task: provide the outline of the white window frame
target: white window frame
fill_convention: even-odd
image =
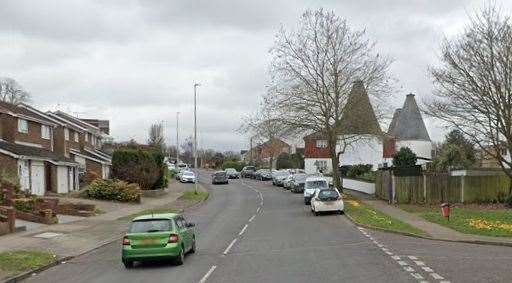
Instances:
[[[41,125],[41,138],[44,139],[48,140],[51,139],[51,130],[50,126],[46,125]]]
[[[88,142],[89,140],[89,133],[84,133],[85,137],[84,140],[85,138],[85,142]]]
[[[327,144],[327,140],[316,140],[316,148],[327,148],[328,142]]]
[[[69,130],[70,129],[66,128],[64,130],[64,136],[66,141],[69,141]]]
[[[18,118],[18,132],[21,133],[28,133],[29,130],[28,121],[24,119]]]
[[[75,131],[74,134],[74,140],[75,142],[79,142],[79,136],[78,132]]]

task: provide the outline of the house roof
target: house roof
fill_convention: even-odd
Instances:
[[[398,118],[400,114],[401,110],[400,108],[397,108],[394,113],[390,124],[387,132],[388,134],[392,134],[396,126]]]
[[[75,161],[57,153],[40,148],[11,143],[3,141],[0,141],[0,150],[5,151],[12,154],[16,156],[16,158],[23,157],[45,160],[51,162],[57,162],[76,163]]]
[[[94,151],[87,150],[83,150],[81,151],[72,149],[71,152],[71,154],[80,156],[87,159],[100,163],[106,163],[110,164],[111,163],[111,159],[106,157],[99,154]]]
[[[85,128],[81,127],[80,126],[75,124],[68,120],[64,119],[61,117],[51,112],[47,112],[47,115],[51,116],[53,118],[58,121],[64,126],[73,130],[77,132],[82,133],[85,131]]]
[[[35,121],[46,125],[55,126],[59,123],[58,122],[41,112],[36,110],[30,106],[23,104],[17,104],[17,105],[2,101],[0,101],[0,111],[8,114],[29,120]]]
[[[422,117],[421,113],[417,104],[415,98],[414,94],[408,94],[405,101],[403,106],[399,112],[398,117],[395,123],[392,128],[390,126],[390,130],[389,134],[395,137],[399,140],[421,140],[430,141],[430,138]]]
[[[381,135],[382,133],[381,129],[370,101],[369,97],[362,81],[355,81],[353,85],[342,114],[340,129],[342,134],[368,134]]]
[[[65,120],[70,122],[81,127],[90,132],[97,134],[101,134],[101,130],[97,127],[81,120],[80,119],[61,111],[57,111],[52,113],[54,114]]]

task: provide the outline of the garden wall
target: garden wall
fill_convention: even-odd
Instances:
[[[343,178],[343,187],[352,190],[362,192],[368,194],[375,194],[375,184],[373,183],[359,180],[346,178]]]

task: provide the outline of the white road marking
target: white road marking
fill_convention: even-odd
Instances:
[[[239,233],[239,236],[243,234],[247,228],[248,226],[246,223],[245,225]]]
[[[440,281],[440,283],[452,283],[449,281]]]
[[[408,272],[415,272],[415,271],[412,267],[408,266],[404,266],[404,270]]]
[[[399,259],[400,261],[400,256],[392,256],[393,259],[398,261]]]
[[[391,256],[394,254],[392,252],[386,251],[385,252],[386,254]]]
[[[205,283],[208,278],[214,271],[217,267],[218,266],[213,265],[209,270],[201,279],[199,282],[200,283]]]
[[[259,213],[261,209],[261,207],[258,207],[256,213]]]
[[[412,276],[416,279],[421,280],[419,279],[424,279],[422,275],[418,273],[410,273],[411,275]]]
[[[422,267],[423,270],[430,273],[433,272],[434,272],[432,268],[428,267]]]
[[[256,216],[257,215],[253,215],[248,221],[248,222],[252,222]]]
[[[417,260],[419,259],[415,256],[409,256],[408,255],[409,259],[413,260]]]
[[[403,261],[398,261],[398,264],[402,266],[406,266],[409,265],[407,262]]]
[[[415,264],[419,266],[425,266],[425,263],[421,261],[414,261]]]
[[[228,246],[224,252],[223,253],[225,256],[236,242],[237,240],[237,239],[236,237]]]
[[[436,273],[430,273],[430,274],[434,279],[438,280],[442,280],[445,278]]]

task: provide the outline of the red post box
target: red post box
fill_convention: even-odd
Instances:
[[[442,213],[443,217],[447,218],[449,221],[450,211],[450,205],[447,203],[443,203],[442,205],[441,203]]]

